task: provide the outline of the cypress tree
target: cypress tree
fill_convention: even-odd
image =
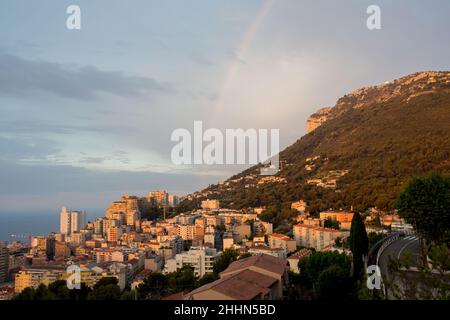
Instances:
[[[350,248],[353,258],[353,276],[356,278],[361,278],[364,264],[363,260],[364,256],[368,253],[368,239],[364,223],[359,213],[355,213],[352,220],[349,240]]]

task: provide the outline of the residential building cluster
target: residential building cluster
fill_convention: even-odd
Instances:
[[[179,203],[178,197],[169,195],[166,191],[153,191],[146,197],[125,195],[110,204],[103,216],[86,222],[86,212],[62,208],[59,216],[60,231],[44,236],[34,236],[28,245],[17,242],[6,245],[0,244],[0,283],[11,283],[10,287],[0,287],[0,298],[7,298],[20,292],[25,288],[67,279],[71,276],[70,266],[78,268],[82,282],[91,287],[103,277],[115,277],[121,289],[128,288],[136,289],[150,273],[171,273],[190,265],[198,278],[214,272],[214,265],[224,250],[231,248],[251,257],[236,261],[220,274],[220,279],[189,293],[183,293],[183,299],[280,299],[283,294],[283,288],[288,282],[287,271],[300,272],[298,265],[300,260],[310,255],[312,251],[332,250],[338,237],[342,239],[348,237],[353,211],[322,211],[317,218],[309,216],[307,203],[302,200],[292,203],[291,208],[298,211],[297,224],[293,225],[290,232],[278,233],[273,231],[273,224],[260,220],[259,216],[266,208],[249,208],[245,210],[222,209],[218,200],[204,200],[201,204],[201,209],[157,218],[144,217],[142,212],[149,206],[168,207]],[[339,227],[334,229],[323,227],[327,219],[337,220]]]

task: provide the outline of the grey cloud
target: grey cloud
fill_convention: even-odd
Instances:
[[[146,93],[165,92],[173,92],[173,88],[169,84],[160,82],[154,79],[145,77],[127,75],[121,72],[115,71],[103,71],[93,66],[85,66],[77,68],[70,67],[62,64],[37,60],[27,60],[15,55],[0,53],[0,92],[8,95],[12,95],[20,98],[36,92],[44,92],[67,98],[86,100],[93,99],[102,93],[106,93],[124,97],[139,96]]]
[[[34,121],[0,121],[0,133],[23,134],[39,134],[43,133],[66,134],[75,134],[81,132],[118,132],[118,133],[134,131],[136,129],[132,126],[128,126],[124,125],[120,126],[114,125],[102,125],[100,124],[84,125],[45,123]]]
[[[128,153],[122,150],[117,150],[119,151],[115,151],[112,156],[112,159],[119,161],[124,164],[128,164],[132,161],[127,157],[126,156]]]
[[[128,164],[132,161],[131,160],[123,155],[117,155],[113,154],[112,156],[104,156],[100,157],[92,156],[86,156],[86,154],[84,153],[80,153],[85,156],[78,162],[80,163],[93,164],[99,164],[103,163],[108,160],[113,160],[121,162],[123,164]]]
[[[107,157],[84,157],[79,161],[82,163],[99,164],[100,164],[107,160]]]
[[[114,155],[121,156],[123,156],[127,154],[127,152],[123,150],[118,150],[114,152]]]
[[[29,138],[19,137],[9,138],[0,136],[0,159],[11,161],[16,161],[30,157],[37,159],[42,159],[49,155],[57,154],[60,151],[55,144],[55,143],[49,140],[41,138]]]
[[[131,160],[126,158],[118,158],[115,160],[117,160],[124,164],[127,164],[131,163]]]
[[[15,163],[20,161],[24,161],[30,164],[36,161],[42,162],[43,163],[47,161],[48,157],[51,157],[55,166],[64,162],[65,158],[61,154],[57,143],[51,140],[34,135],[28,136],[19,135],[9,136],[0,136],[0,150],[3,150],[0,154],[0,159],[8,162]],[[127,155],[127,153],[120,150],[106,156],[92,156],[80,151],[81,159],[76,162],[83,164],[101,164],[109,160],[113,160],[118,161],[124,164],[128,164],[131,162]]]

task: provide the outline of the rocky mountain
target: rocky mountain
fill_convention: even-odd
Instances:
[[[396,196],[413,175],[423,175],[433,172],[450,173],[450,72],[418,72],[381,85],[366,87],[354,91],[339,99],[335,106],[321,109],[307,120],[308,133],[280,153],[282,169],[276,176],[259,176],[259,167],[255,166],[223,182],[191,195],[191,205],[205,198],[218,198],[225,205],[237,208],[243,208],[251,206],[276,206],[280,209],[299,199],[305,200],[312,212],[332,208],[348,208],[352,206],[360,210],[374,206],[386,210],[393,209]]]
[[[390,101],[396,98],[401,98],[406,104],[412,99],[419,95],[426,95],[435,93],[438,89],[445,89],[448,84],[449,79],[448,72],[419,72],[391,82],[387,82],[381,85],[360,88],[339,99],[334,107],[329,107],[323,108],[308,118],[307,123],[307,129],[308,133],[314,130],[322,124],[331,119],[335,118],[351,109],[365,108],[377,104]]]

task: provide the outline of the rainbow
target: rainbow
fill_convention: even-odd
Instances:
[[[260,26],[270,11],[276,1],[277,0],[263,0],[263,1],[251,23],[241,37],[235,51],[235,56],[231,59],[228,67],[218,91],[218,97],[213,107],[212,112],[209,118],[210,124],[214,124],[218,116],[218,112],[217,111],[223,108],[222,99],[233,80],[236,76],[239,70],[241,62],[244,58],[252,41]],[[207,178],[202,175],[198,178],[201,182]]]
[[[241,62],[246,55],[249,47],[252,41],[260,26],[270,11],[276,1],[277,0],[264,0],[259,9],[256,15],[246,30],[241,37],[239,42],[235,51],[235,56],[231,60],[226,72],[224,78],[218,91],[218,97],[216,102],[214,106],[212,115],[210,119],[212,124],[216,120],[217,110],[222,109],[222,99],[233,80],[236,76],[239,70]]]

